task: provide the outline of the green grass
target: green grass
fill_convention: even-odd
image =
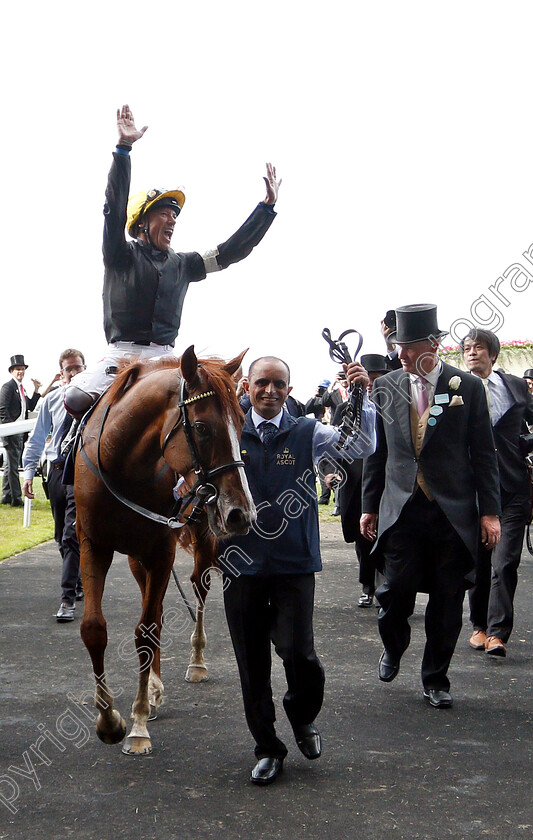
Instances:
[[[54,525],[50,505],[45,496],[41,479],[36,477],[33,483],[35,498],[32,503],[31,520],[30,528],[23,528],[23,508],[16,508],[6,505],[0,505],[0,560],[4,559],[53,538],[54,534]]]

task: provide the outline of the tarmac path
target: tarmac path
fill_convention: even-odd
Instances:
[[[0,840],[75,838],[79,840],[238,840],[324,840],[391,840],[480,840],[493,837],[520,840],[533,837],[532,699],[533,651],[533,558],[524,552],[516,601],[516,623],[506,659],[495,660],[468,647],[470,628],[466,620],[450,672],[455,707],[438,711],[424,704],[420,679],[424,595],[419,600],[413,621],[413,639],[395,682],[387,685],[377,680],[377,663],[381,650],[374,609],[357,609],[358,587],[354,548],[343,543],[338,522],[321,524],[324,570],[317,578],[315,622],[316,646],[326,671],[326,698],[318,723],[325,748],[320,761],[308,762],[297,750],[281,705],[285,677],[277,660],[272,673],[280,733],[290,748],[283,774],[275,784],[261,789],[247,781],[255,759],[243,712],[238,676],[224,616],[220,582],[215,581],[207,612],[209,682],[200,685],[184,682],[192,623],[171,580],[164,607],[178,618],[162,640],[163,679],[168,697],[151,729],[153,756],[134,759],[99,741],[94,732],[93,685],[90,662],[79,635],[81,606],[73,624],[58,624],[53,618],[59,602],[60,557],[52,541],[0,563],[1,634],[0,661],[2,713],[0,723]],[[139,615],[140,597],[124,557],[117,555],[109,573],[104,602],[109,634],[106,668],[122,714],[126,719],[136,690],[137,664],[132,632]],[[189,593],[190,558],[180,552],[175,566]]]

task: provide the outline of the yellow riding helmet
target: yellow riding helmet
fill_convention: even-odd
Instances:
[[[174,207],[178,214],[185,203],[185,196],[182,190],[178,189],[174,190],[160,190],[154,188],[147,192],[141,192],[134,195],[129,198],[127,206],[127,230],[130,236],[135,237],[137,232],[136,227],[142,217],[152,209],[156,203],[160,203],[164,206]]]

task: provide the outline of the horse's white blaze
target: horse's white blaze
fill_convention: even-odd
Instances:
[[[232,456],[235,461],[241,460],[241,453],[240,444],[236,428],[231,418],[229,418],[228,427],[232,450]],[[255,520],[255,506],[249,487],[244,467],[238,467],[246,499],[250,508],[251,518]]]

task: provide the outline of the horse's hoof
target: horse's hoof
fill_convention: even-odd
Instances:
[[[150,737],[129,736],[126,740],[122,749],[122,753],[126,755],[137,756],[144,756],[152,754],[152,747]]]
[[[157,708],[154,704],[150,704],[150,708],[149,715],[147,719],[147,722],[154,721],[158,718]]]
[[[206,666],[196,665],[189,665],[185,676],[185,680],[189,682],[200,682],[207,681],[209,678]]]
[[[100,740],[107,744],[116,744],[123,740],[126,734],[127,729],[125,721],[117,710],[114,710],[111,725],[107,723],[104,726],[104,720],[103,715],[99,714],[96,725],[96,732]]]

